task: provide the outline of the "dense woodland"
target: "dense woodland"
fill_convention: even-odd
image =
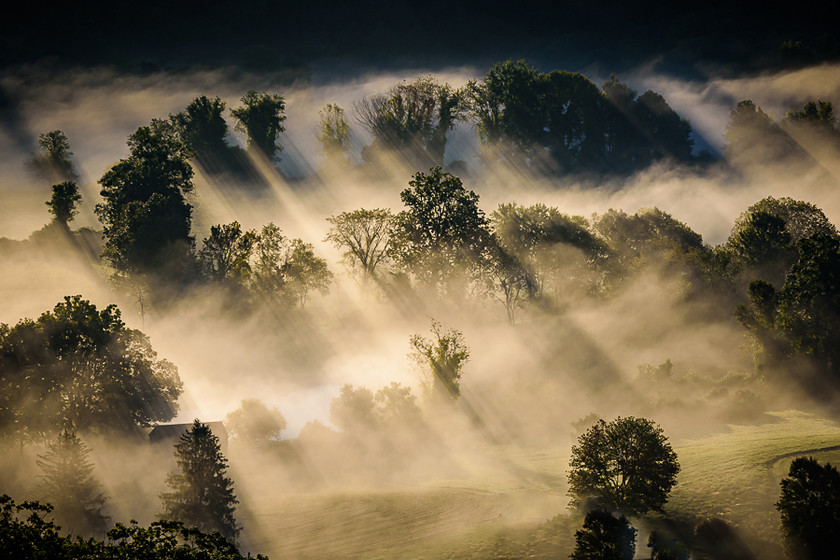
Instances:
[[[548,204],[511,201],[484,208],[478,182],[492,172],[551,182],[576,180],[594,189],[651,168],[676,168],[689,175],[727,177],[733,182],[769,161],[792,180],[804,170],[831,184],[833,170],[823,164],[840,154],[840,125],[829,100],[815,99],[775,120],[750,99],[731,107],[722,158],[694,151],[691,126],[656,91],[637,92],[614,77],[598,86],[582,74],[556,70],[545,73],[520,60],[493,64],[485,76],[458,89],[430,75],[404,81],[345,108],[332,103],[321,108],[317,134],[324,155],[323,181],[339,175],[397,190],[402,208],[350,208],[326,217],[325,239],[292,238],[274,221],[249,230],[238,221],[213,224],[204,238],[192,225],[201,184],[236,185],[238,194],[260,200],[280,176],[286,103],[282,92],[247,90],[234,108],[208,91],[181,110],[141,126],[127,138],[127,154],[98,177],[99,200],[83,200],[78,184],[82,180],[67,135],[56,129],[41,134],[27,171],[50,188],[49,223],[25,240],[0,239],[4,259],[30,251],[81,255],[127,306],[98,308],[85,294],[70,294],[40,315],[0,326],[0,428],[4,474],[2,503],[0,551],[37,551],[41,558],[122,558],[164,553],[180,558],[239,558],[240,534],[249,530],[235,506],[245,506],[216,435],[197,419],[172,450],[147,450],[148,429],[176,418],[184,388],[177,366],[155,351],[148,335],[127,325],[166,316],[170,309],[207,306],[240,328],[277,333],[290,357],[322,337],[323,307],[339,277],[352,279],[368,305],[402,316],[430,317],[430,330],[406,336],[407,349],[424,377],[415,387],[395,381],[380,388],[345,384],[329,405],[329,426],[313,418],[295,438],[285,438],[283,413],[258,398],[247,399],[224,419],[233,447],[268,469],[282,468],[283,484],[300,489],[378,481],[427,481],[456,465],[450,450],[468,441],[493,446],[571,444],[567,484],[572,509],[530,529],[441,554],[453,558],[631,558],[647,544],[650,558],[753,558],[735,528],[723,519],[695,519],[667,508],[669,492],[679,479],[680,462],[659,422],[759,422],[779,407],[812,406],[834,417],[840,378],[840,234],[821,209],[807,200],[767,196],[742,209],[727,240],[714,246],[665,208],[613,209],[585,217]],[[677,369],[666,354],[653,363],[636,363],[634,377],[623,376],[568,319],[584,309],[609,309],[638,296],[649,306],[667,300],[685,324],[712,326],[744,335],[721,352],[743,355],[728,371]],[[760,544],[779,558],[780,542],[791,558],[822,558],[836,531],[840,498],[836,468],[797,458],[781,485],[781,535]],[[476,348],[454,316],[506,329],[511,341],[546,340],[548,345],[503,381],[463,392]],[[140,514],[111,508],[91,451],[117,445],[159,478],[163,491],[142,502]],[[481,149],[480,170],[446,158],[447,134],[457,127],[474,127]],[[92,207],[101,227],[74,229],[74,218],[85,204]],[[559,410],[554,402],[571,385],[579,394],[581,409]],[[351,151],[351,131],[358,126],[373,139],[357,155]],[[341,264],[329,262],[316,248],[322,241],[342,254]],[[156,519],[145,527],[129,520],[155,510]],[[564,465],[556,465],[555,486],[565,484]],[[231,142],[231,129],[245,135],[244,147]],[[538,376],[520,373],[538,360]],[[636,543],[637,527],[644,527],[648,541]]]

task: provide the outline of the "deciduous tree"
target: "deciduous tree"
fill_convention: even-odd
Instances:
[[[666,501],[680,468],[677,458],[661,428],[645,418],[620,417],[608,423],[601,419],[578,438],[578,445],[573,446],[568,478],[569,490],[573,505],[580,505],[589,499],[610,510],[616,509],[626,515],[639,515],[651,510],[661,510]]]
[[[232,109],[231,113],[237,121],[235,129],[246,134],[248,149],[256,149],[271,161],[275,160],[282,149],[277,143],[278,136],[286,130],[281,123],[285,120],[285,100],[283,96],[250,90],[241,99],[242,106]]]
[[[781,481],[781,495],[776,505],[781,517],[780,531],[784,547],[788,557],[794,560],[817,560],[831,557],[836,554],[838,538],[840,540],[840,472],[830,464],[820,465],[814,458],[795,458],[791,464],[788,476]]]

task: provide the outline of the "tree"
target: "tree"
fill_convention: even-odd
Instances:
[[[83,536],[104,533],[108,518],[103,512],[106,499],[102,493],[101,485],[93,473],[94,467],[88,459],[89,451],[87,447],[71,430],[66,429],[52,442],[47,444],[47,452],[39,457],[37,464],[42,471],[42,482],[39,488],[41,496],[55,507],[54,515],[57,521],[72,534]]]
[[[617,518],[607,511],[600,508],[587,513],[582,528],[575,533],[575,547],[569,558],[573,560],[632,560],[635,552],[636,529],[632,528],[627,519],[623,516]]]
[[[332,225],[325,239],[333,243],[337,248],[344,249],[343,260],[352,268],[358,267],[361,271],[364,280],[375,279],[378,268],[390,260],[394,239],[394,232],[395,222],[393,214],[388,209],[376,209],[370,210],[360,209],[350,212],[344,212],[336,216],[331,216],[326,220]]]
[[[440,323],[432,321],[431,329],[433,337],[428,339],[418,334],[412,335],[410,342],[413,349],[411,356],[421,367],[428,367],[430,371],[430,379],[427,386],[435,395],[457,399],[460,395],[460,384],[461,374],[464,364],[469,360],[470,354],[469,349],[465,344],[463,335],[460,331],[453,329],[443,330]]]
[[[346,384],[341,388],[339,396],[333,398],[330,404],[330,422],[344,432],[356,434],[375,428],[378,421],[373,392],[363,387],[354,389],[352,385]]]
[[[798,154],[799,150],[794,141],[773,121],[771,117],[751,100],[742,100],[730,112],[729,119],[724,136],[726,143],[724,151],[726,158],[737,163],[754,164],[769,161],[774,162],[783,161],[792,155]]]
[[[213,434],[209,427],[196,419],[191,427],[182,435],[175,447],[176,460],[179,470],[169,474],[166,481],[171,491],[161,494],[164,511],[161,515],[162,519],[179,521],[189,527],[195,527],[202,531],[217,531],[227,539],[234,542],[241,529],[237,524],[234,517],[235,506],[238,502],[233,491],[233,481],[226,475],[227,467],[227,460],[221,452],[218,437]]]
[[[230,147],[227,143],[228,126],[223,116],[226,105],[219,97],[211,99],[203,94],[193,100],[184,110],[170,117],[185,145],[189,148],[203,168],[213,171],[219,170],[222,163],[227,160]]]
[[[273,223],[269,223],[263,227],[257,238],[254,250],[255,260],[253,268],[253,280],[256,288],[263,296],[270,300],[278,300],[282,298],[286,281],[283,268],[288,241],[282,234],[280,228]]]
[[[616,509],[626,515],[639,515],[651,510],[661,511],[680,469],[676,454],[672,449],[661,429],[650,420],[632,417],[620,418],[608,423],[601,419],[578,438],[578,445],[573,446],[568,478],[569,490],[573,505],[581,505],[585,500],[593,499],[608,510]]]
[[[344,110],[336,104],[327,104],[319,113],[319,132],[318,139],[324,153],[328,160],[349,162],[350,134],[350,128],[344,115]]]
[[[40,560],[76,560],[82,558],[93,560],[150,560],[162,558],[184,560],[247,560],[237,552],[236,546],[217,532],[207,533],[194,528],[185,528],[183,523],[172,521],[157,521],[144,528],[133,521],[128,525],[118,523],[106,533],[107,541],[93,539],[83,540],[59,534],[60,527],[45,518],[53,508],[48,504],[43,505],[36,501],[28,501],[18,504],[7,495],[2,495],[0,500],[0,555],[4,558],[30,558]],[[259,553],[254,560],[269,560]]]
[[[422,419],[421,409],[417,405],[415,396],[411,394],[411,388],[392,381],[391,384],[377,391],[373,398],[377,405],[377,412],[381,422],[387,426],[409,427],[418,425]]]
[[[793,459],[788,476],[781,481],[781,495],[776,505],[781,517],[780,533],[786,554],[793,560],[812,560],[830,558],[836,553],[837,543],[840,538],[840,472],[829,463],[821,466],[813,457]]]
[[[76,181],[78,178],[72,162],[73,153],[71,152],[68,137],[60,130],[54,130],[40,135],[37,142],[40,149],[39,154],[34,156],[28,164],[29,168],[37,175],[47,180],[52,184],[60,182]]]
[[[231,437],[251,444],[264,443],[268,441],[281,439],[281,432],[286,426],[286,421],[281,412],[275,408],[269,409],[261,399],[246,399],[241,401],[240,407],[229,414],[225,418],[225,425]]]
[[[229,224],[210,226],[210,237],[203,239],[203,246],[198,255],[199,264],[207,277],[214,282],[220,282],[231,281],[235,283],[243,283],[249,276],[251,272],[250,260],[255,245],[258,239],[256,232],[252,230],[242,232],[240,224],[236,221]]]
[[[287,258],[282,269],[285,279],[285,288],[303,309],[312,290],[316,290],[323,294],[328,293],[333,274],[328,270],[326,260],[316,256],[312,245],[304,242],[300,239],[293,239],[289,247]]]
[[[465,189],[460,179],[436,167],[431,169],[429,175],[419,171],[409,183],[409,188],[402,191],[400,196],[407,209],[399,214],[397,218],[395,257],[398,263],[427,285],[446,291],[449,278],[458,272],[469,271],[485,254],[489,245],[489,232],[483,211],[478,208],[478,196],[475,192]]]
[[[194,240],[190,233],[192,208],[185,198],[193,189],[193,171],[189,163],[190,152],[176,132],[172,124],[162,121],[153,121],[150,126],[139,128],[128,140],[130,155],[116,164],[100,178],[102,202],[96,205],[95,211],[103,225],[105,244],[102,257],[109,261],[119,275],[147,274],[162,274],[182,280],[190,273]]]
[[[101,311],[80,296],[67,296],[50,312],[43,313],[37,320],[26,319],[11,328],[0,324],[0,385],[6,388],[0,395],[0,422],[4,429],[15,431],[22,437],[33,438],[37,435],[52,434],[68,426],[77,430],[114,431],[129,433],[156,422],[171,420],[177,411],[177,399],[183,390],[177,369],[172,363],[158,358],[148,339],[142,332],[126,327],[116,306],[110,305]]]
[[[689,560],[690,554],[686,547],[673,538],[669,538],[664,534],[656,530],[650,532],[647,546],[651,551],[650,560]]]
[[[276,143],[279,136],[285,129],[281,123],[287,118],[284,114],[285,102],[283,96],[266,93],[260,93],[254,90],[249,90],[241,99],[243,106],[231,110],[231,114],[237,121],[235,129],[246,134],[248,149],[255,149],[262,153],[270,161],[274,161],[282,148]]]
[[[395,85],[388,92],[363,99],[355,107],[357,120],[374,138],[373,150],[392,150],[414,166],[442,165],[444,160],[446,134],[460,117],[460,94],[447,84],[440,84],[431,76],[418,78],[412,82]],[[371,152],[369,147],[363,154]]]
[[[75,207],[82,199],[77,186],[75,182],[67,181],[52,186],[52,195],[50,200],[44,203],[49,207],[49,212],[54,216],[54,221],[64,228],[68,229],[68,224],[78,212]]]

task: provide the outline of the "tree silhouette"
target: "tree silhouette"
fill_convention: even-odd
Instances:
[[[618,510],[627,515],[639,515],[651,510],[661,510],[666,501],[680,468],[675,454],[660,428],[651,421],[643,418],[620,417],[610,423],[600,420],[579,437],[577,445],[573,446],[568,478],[569,490],[573,505],[580,505],[591,499],[605,508]]]
[[[55,130],[39,135],[37,143],[41,151],[31,159],[28,165],[32,172],[53,184],[60,182],[76,181],[78,178],[72,162],[72,154],[67,136],[60,130]]]
[[[389,261],[391,257],[395,222],[393,214],[387,209],[376,209],[370,210],[360,209],[350,212],[344,212],[336,216],[332,216],[326,219],[332,225],[325,239],[333,243],[336,247],[344,250],[343,257],[346,263],[352,268],[357,268],[361,270],[364,281],[375,278],[377,270],[381,265]]]
[[[78,212],[75,207],[82,199],[77,186],[75,182],[67,181],[52,186],[52,195],[50,200],[44,203],[49,207],[49,212],[53,215],[55,222],[66,229],[69,223]]]
[[[211,280],[219,283],[229,281],[235,283],[241,283],[248,279],[251,272],[250,261],[254,247],[259,237],[254,230],[242,232],[240,224],[235,221],[229,224],[210,226],[210,237],[203,239],[203,246],[198,255],[199,264],[207,277]]]
[[[165,421],[174,417],[182,387],[175,365],[158,358],[144,333],[126,327],[116,306],[110,305],[101,311],[80,296],[68,296],[51,311],[44,313],[36,320],[23,320],[13,327],[0,324],[0,382],[5,389],[0,396],[0,421],[4,427],[32,439],[38,434],[52,434],[69,423],[74,429],[104,432],[112,430],[129,433],[157,421]]]
[[[179,470],[169,474],[166,481],[171,491],[161,494],[164,511],[161,515],[162,519],[179,521],[189,527],[196,527],[202,531],[217,531],[230,541],[235,541],[240,531],[234,517],[235,506],[238,502],[233,491],[233,481],[226,475],[227,467],[227,460],[221,452],[218,437],[213,434],[209,427],[196,419],[191,427],[182,435],[175,447],[175,456]]]
[[[582,529],[578,530],[575,535],[576,546],[570,556],[571,560],[632,560],[635,553],[635,546],[636,530],[630,526],[628,520],[623,516],[616,518],[606,510],[596,509],[586,514]]]
[[[395,257],[398,263],[427,285],[446,292],[451,277],[463,272],[469,272],[485,254],[490,244],[490,239],[486,216],[478,206],[478,194],[465,188],[459,178],[443,171],[441,167],[435,167],[427,174],[418,171],[409,183],[409,187],[401,192],[400,196],[407,209],[398,215],[396,232]]]
[[[93,473],[94,467],[88,459],[89,451],[86,445],[70,430],[64,430],[54,441],[47,444],[47,451],[36,461],[42,472],[39,492],[42,498],[54,506],[54,515],[58,523],[66,530],[73,534],[87,536],[104,532],[108,518],[103,512],[105,501],[101,486]]]
[[[285,129],[281,124],[286,118],[284,114],[285,102],[283,96],[266,93],[261,93],[251,89],[241,98],[242,106],[231,110],[231,114],[237,121],[235,129],[246,134],[248,149],[256,149],[271,161],[275,160],[277,154],[282,148],[276,143],[279,136]]]
[[[190,151],[179,137],[173,125],[165,121],[153,121],[150,126],[139,128],[128,140],[130,154],[105,173],[100,180],[103,202],[96,205],[95,211],[103,225],[104,246],[103,255],[120,275],[145,274],[165,274],[171,278],[183,279],[189,274],[193,259],[194,240],[190,233],[192,208],[185,198],[192,190],[193,170],[189,163]]]

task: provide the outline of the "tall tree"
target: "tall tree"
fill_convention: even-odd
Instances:
[[[256,149],[271,161],[275,160],[282,149],[277,143],[278,136],[286,130],[281,123],[285,120],[285,100],[283,96],[250,90],[241,99],[242,106],[232,109],[231,113],[237,121],[235,129],[246,134],[248,149]]]
[[[601,506],[610,510],[615,509],[626,515],[639,515],[651,510],[661,510],[666,501],[680,468],[677,458],[661,428],[645,418],[620,417],[608,423],[601,419],[578,438],[578,445],[573,445],[568,478],[570,495],[577,506],[593,497]]]
[[[488,224],[483,212],[478,206],[478,195],[464,187],[460,179],[435,166],[428,174],[417,172],[409,183],[409,188],[402,191],[400,196],[407,209],[399,214],[397,220],[395,255],[397,262],[422,282],[445,292],[449,289],[448,280],[454,275],[470,271],[480,259],[484,258],[490,242]]]
[[[350,128],[342,108],[335,104],[327,104],[319,112],[319,130],[318,139],[326,158],[330,161],[341,161],[349,164],[350,132]]]
[[[64,228],[68,228],[68,224],[79,211],[75,208],[82,198],[75,182],[69,181],[52,185],[52,195],[50,200],[44,203],[49,207],[49,211],[53,216],[55,222]]]
[[[333,243],[336,247],[344,250],[343,259],[351,268],[358,268],[361,272],[364,280],[376,278],[377,269],[390,260],[393,241],[395,223],[393,214],[388,209],[376,209],[370,210],[360,209],[350,212],[344,212],[336,216],[331,216],[326,220],[332,225],[325,239]]]
[[[286,260],[282,269],[285,279],[285,288],[303,309],[313,289],[323,294],[327,294],[334,275],[328,270],[326,260],[315,255],[312,244],[304,243],[301,239],[293,239],[289,247]]]
[[[67,297],[50,312],[43,313],[37,320],[23,320],[13,327],[0,324],[0,384],[8,389],[0,393],[0,423],[24,437],[32,438],[40,434],[53,434],[68,425],[79,430],[131,432],[159,421],[166,421],[174,417],[182,387],[176,367],[172,363],[158,358],[146,336],[139,331],[126,327],[116,306],[110,305],[101,311],[80,296]]]
[[[194,239],[190,234],[192,207],[185,198],[193,189],[193,171],[189,163],[190,151],[180,139],[173,125],[164,121],[153,121],[150,126],[139,128],[128,140],[129,156],[116,164],[100,178],[102,202],[96,205],[95,211],[103,225],[105,243],[103,254],[119,275],[160,274],[171,278],[184,279],[190,272],[193,261]]]
[[[51,503],[55,507],[54,516],[61,526],[72,534],[83,536],[104,533],[108,518],[103,512],[106,500],[103,494],[101,485],[94,474],[94,466],[89,460],[89,451],[87,447],[72,430],[65,429],[55,440],[47,444],[47,451],[36,461],[42,472],[39,492],[44,501]]]
[[[185,144],[192,152],[203,168],[213,171],[217,171],[227,158],[230,147],[227,143],[228,127],[223,115],[226,107],[225,103],[218,97],[211,99],[203,94],[193,100],[182,112],[170,116]]]
[[[230,282],[234,284],[242,284],[249,278],[251,271],[250,259],[259,235],[253,230],[243,232],[239,223],[235,221],[229,224],[211,226],[209,237],[203,240],[203,246],[198,255],[199,264],[207,277],[214,282]]]
[[[171,491],[161,494],[164,511],[161,515],[163,519],[179,521],[190,527],[196,527],[202,531],[217,531],[231,541],[235,541],[241,529],[234,518],[235,507],[238,502],[233,490],[233,481],[226,475],[227,467],[227,460],[221,452],[218,437],[213,434],[209,427],[196,419],[191,427],[182,435],[175,447],[176,462],[179,470],[169,474],[166,481]]]
[[[47,180],[50,184],[79,180],[73,164],[69,141],[65,133],[60,130],[55,130],[39,135],[37,143],[40,149],[39,153],[32,158],[28,165],[33,172]]]

